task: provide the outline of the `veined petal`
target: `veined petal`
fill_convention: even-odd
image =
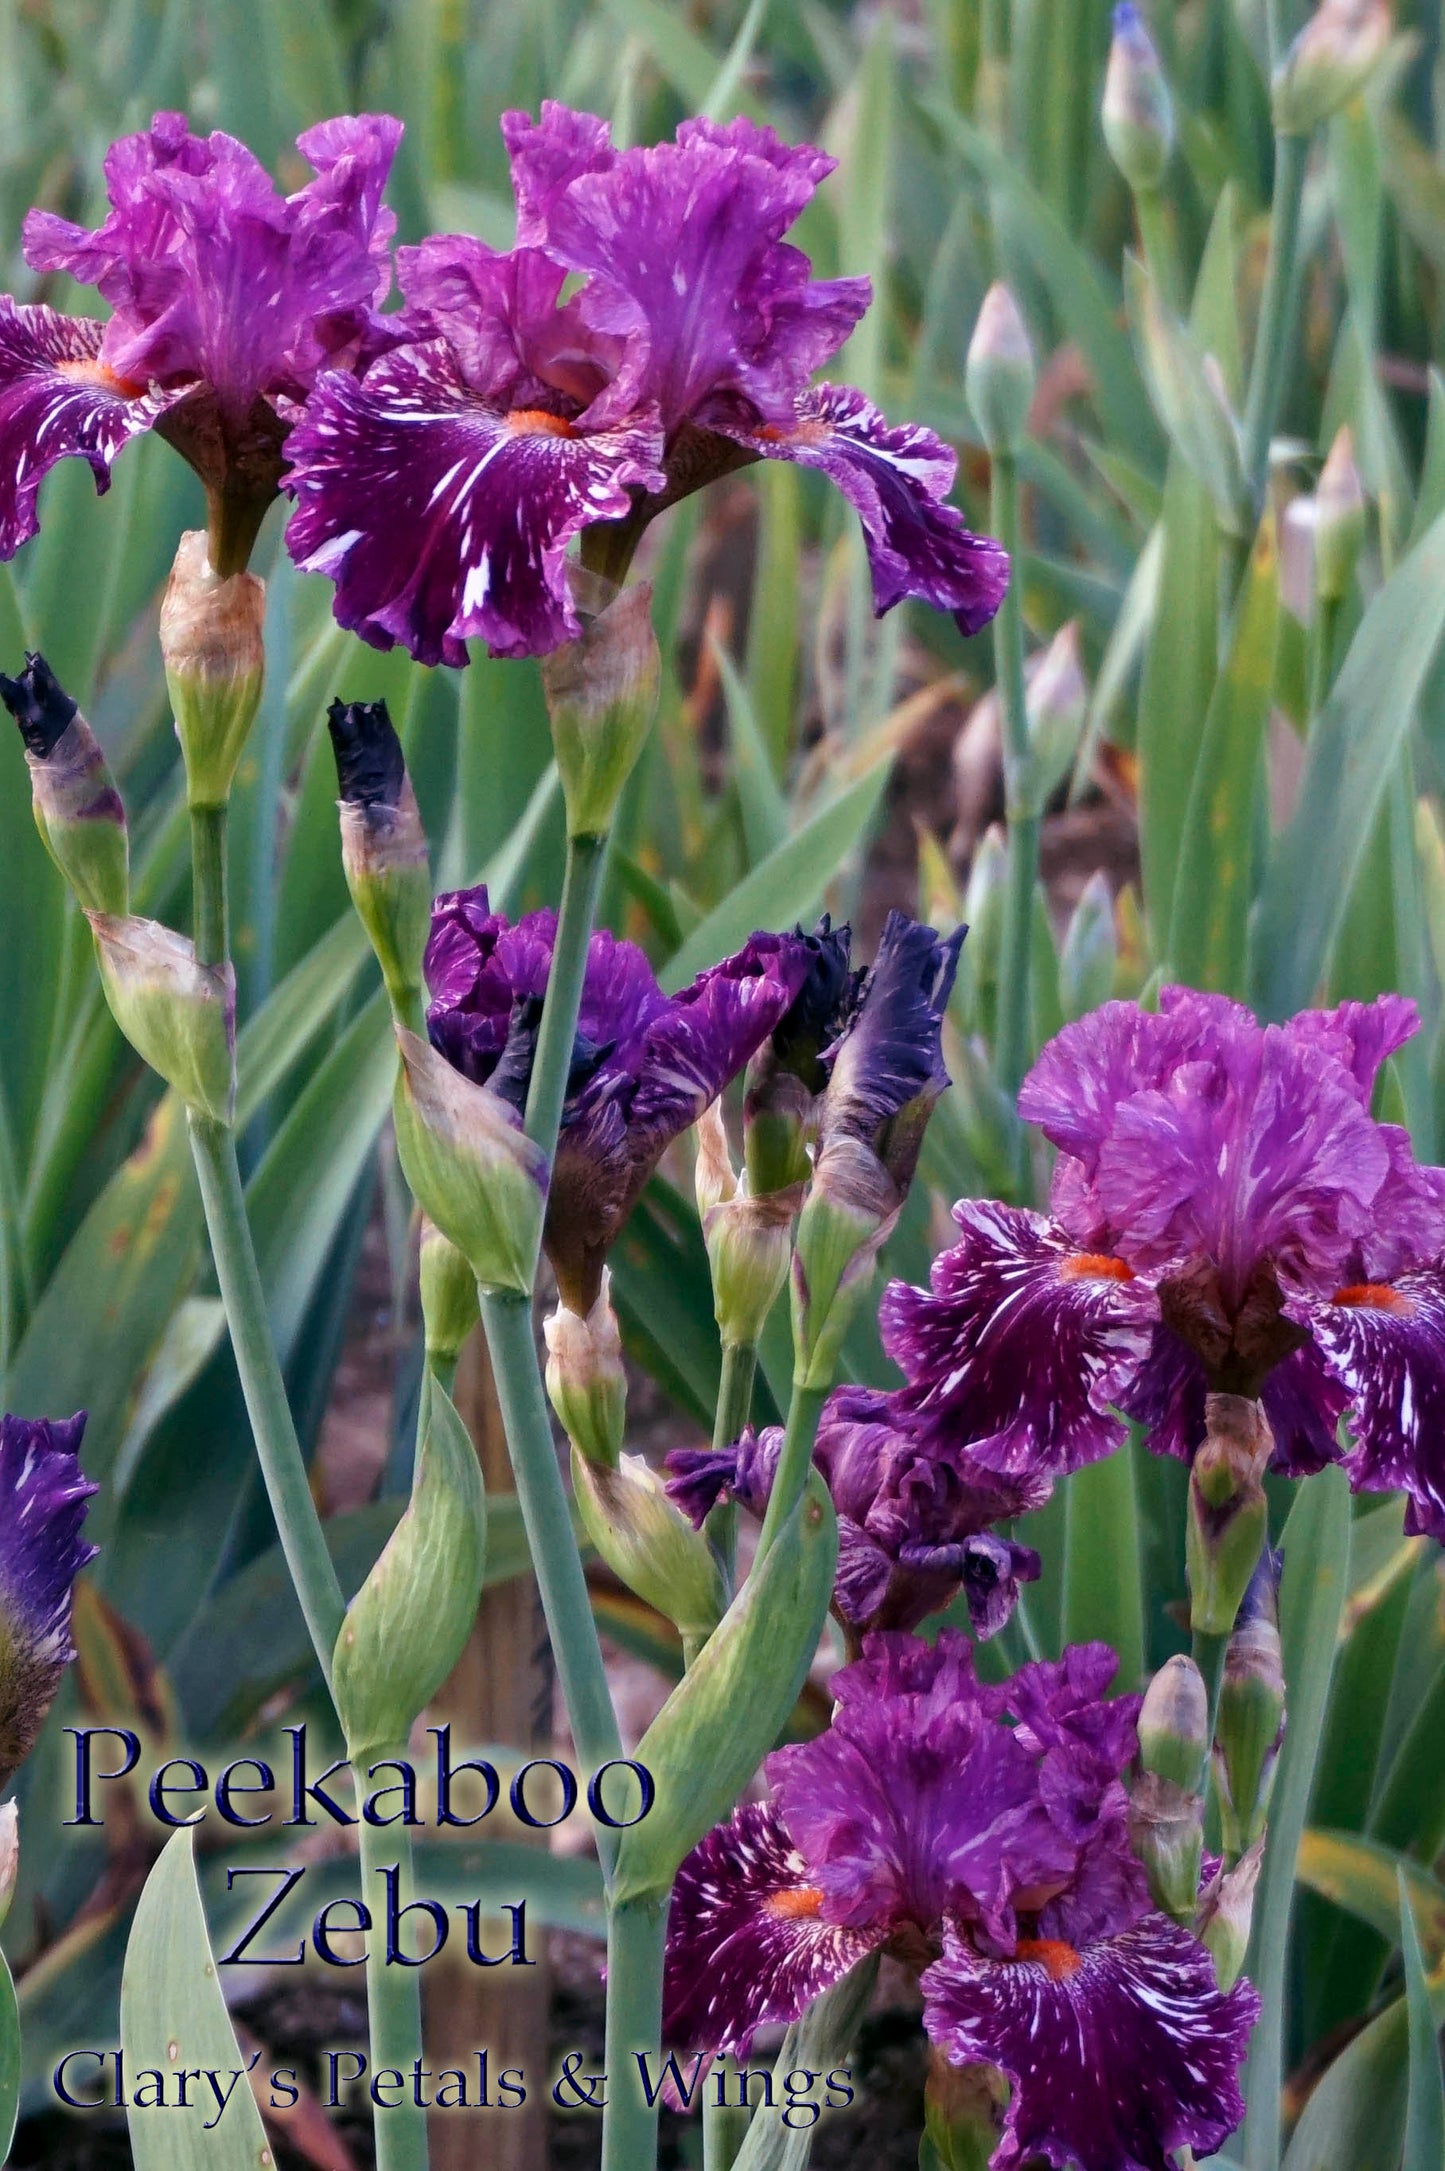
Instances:
[[[1353,1444],[1342,1462],[1356,1490],[1408,1492],[1405,1530],[1445,1541],[1445,1272],[1438,1266],[1399,1276],[1394,1282],[1343,1287],[1329,1302],[1301,1300],[1288,1306],[1291,1316],[1309,1327],[1328,1367],[1349,1398],[1349,1423]]]
[[[335,616],[377,648],[402,644],[421,663],[465,665],[467,639],[482,639],[499,656],[545,653],[580,630],[564,577],[565,546],[582,527],[629,510],[628,485],[655,485],[658,432],[642,418],[605,432],[582,435],[560,416],[539,410],[504,411],[468,389],[447,347],[440,341],[388,355],[359,382],[339,375],[323,376],[287,446],[298,509],[288,529],[288,547],[301,569],[325,573],[336,582]]]
[[[133,436],[151,427],[161,407],[138,386],[119,381],[99,358],[104,327],[89,319],[67,317],[45,306],[26,307],[0,295],[0,559],[8,559],[37,530],[37,496],[44,477],[61,457],[78,456],[89,461],[99,494],[108,490],[113,459]]]
[[[4,1781],[30,1751],[59,1685],[63,1669],[76,1656],[70,1634],[74,1578],[98,1550],[82,1536],[88,1500],[99,1490],[83,1476],[77,1455],[86,1420],[83,1412],[68,1421],[28,1420],[7,1414],[0,1421],[0,1781]]]
[[[680,1869],[671,1900],[664,1991],[664,2039],[678,2047],[746,2058],[755,2032],[763,2026],[794,2021],[812,2001],[884,1941],[884,1929],[856,1930],[822,1921],[822,1896],[774,1807],[745,1803],[694,1850]]]
[[[954,2062],[997,2065],[1012,2084],[1002,2141],[991,2160],[994,2171],[1012,2171],[1037,2155],[1058,2171],[1174,2171],[1177,2149],[1190,2145],[1201,2160],[1215,2151],[1244,2115],[1237,2077],[1259,2009],[1258,1996],[1246,1981],[1221,1995],[1209,1951],[1187,1932],[1156,1912],[1115,1936],[1078,1948],[1058,1940],[1021,1941],[1013,1960],[989,1960],[951,1930],[943,1956],[922,1978],[927,2032]]]
[[[990,1201],[963,1200],[953,1209],[963,1231],[961,1242],[935,1260],[930,1292],[895,1282],[886,1290],[879,1315],[887,1350],[907,1375],[897,1400],[914,1416],[923,1440],[968,1451],[970,1461],[1006,1476],[1058,1475],[1112,1452],[1124,1439],[1124,1426],[1108,1409],[1122,1398],[1149,1349],[1158,1306],[1151,1290],[1115,1258],[1080,1253],[1045,1217]]]
[[[823,384],[801,394],[791,424],[762,426],[715,418],[711,425],[762,458],[787,460],[826,473],[855,508],[862,520],[879,616],[908,596],[951,611],[964,634],[975,634],[994,617],[1008,585],[1008,556],[996,541],[969,532],[960,513],[945,501],[957,465],[952,451],[922,425],[890,426],[879,410],[860,393],[846,386]]]

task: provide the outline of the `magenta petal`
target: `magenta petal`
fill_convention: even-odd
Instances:
[[[1412,1000],[1397,994],[1385,994],[1370,1002],[1348,1001],[1329,1011],[1308,1011],[1297,1014],[1285,1029],[1297,1044],[1339,1064],[1354,1082],[1362,1105],[1368,1110],[1376,1080],[1383,1063],[1420,1029],[1419,1009]]]
[[[467,639],[483,639],[496,655],[544,654],[580,631],[564,575],[565,546],[582,527],[629,510],[628,485],[656,485],[657,433],[641,418],[613,431],[578,435],[561,418],[535,411],[507,413],[469,389],[447,347],[439,341],[386,356],[359,381],[333,374],[321,379],[287,447],[297,508],[288,530],[288,548],[302,570],[322,572],[336,582],[336,618],[380,649],[400,643],[421,663],[464,665]]]
[[[800,395],[792,424],[762,429],[720,419],[713,425],[763,458],[782,459],[824,472],[841,489],[862,520],[873,579],[875,608],[879,616],[908,596],[952,612],[964,634],[975,634],[994,617],[1009,583],[1008,556],[996,541],[970,533],[960,513],[945,501],[957,466],[952,451],[922,425],[890,426],[877,408],[852,387],[823,384]]]
[[[1149,1914],[1129,1930],[1074,1951],[1069,1945],[1043,1945],[1008,1961],[989,1960],[950,1930],[943,1957],[922,1977],[927,2032],[955,2063],[996,2064],[1012,2084],[1002,2142],[991,2160],[995,2171],[1014,2171],[1036,2155],[1060,2171],[1175,2171],[1177,2149],[1190,2145],[1201,2160],[1218,2148],[1244,2116],[1238,2078],[1260,2003],[1251,1985],[1240,1981],[1226,1996],[1216,1988],[1212,1957],[1201,1943],[1160,1914]]]
[[[617,160],[606,121],[548,99],[542,103],[540,121],[534,122],[524,110],[509,110],[502,115],[501,130],[510,158],[512,181],[517,207],[517,243],[519,248],[546,244],[550,211],[571,183],[585,173],[607,171]]]
[[[1149,1349],[1158,1306],[1151,1289],[1120,1272],[1119,1262],[1082,1255],[1045,1217],[994,1202],[964,1199],[953,1209],[963,1232],[960,1242],[934,1262],[930,1292],[894,1282],[885,1292],[879,1316],[886,1348],[907,1375],[898,1402],[913,1414],[923,1441],[968,1452],[971,1461],[1005,1477],[1034,1478],[1061,1474],[1114,1451],[1126,1430],[1108,1408],[1123,1397]]]
[[[112,460],[132,437],[150,427],[160,409],[157,402],[119,388],[100,359],[102,326],[88,319],[66,317],[44,306],[24,307],[0,295],[0,559],[8,559],[36,531],[39,484],[59,459],[73,454],[89,461],[100,494],[109,489]]]
[[[1342,1461],[1355,1490],[1404,1491],[1409,1495],[1405,1529],[1445,1541],[1445,1273],[1437,1267],[1399,1276],[1393,1284],[1369,1284],[1339,1292],[1335,1300],[1291,1304],[1291,1315],[1308,1325],[1331,1373],[1350,1399],[1349,1424],[1353,1445]]]
[[[664,2040],[678,2047],[746,2058],[757,2029],[797,2019],[811,2002],[882,1942],[882,1933],[853,1930],[822,1922],[818,1911],[820,1895],[779,1814],[773,1807],[744,1803],[684,1861],[674,1888],[669,1919],[664,1996]]]

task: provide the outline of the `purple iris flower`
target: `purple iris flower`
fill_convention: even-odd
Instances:
[[[26,259],[36,271],[64,273],[99,290],[113,312],[104,324],[0,297],[0,556],[9,557],[35,531],[38,485],[58,459],[73,454],[89,460],[100,492],[108,488],[114,456],[138,432],[156,427],[199,471],[213,505],[224,499],[233,549],[244,553],[279,485],[288,403],[303,401],[322,371],[360,367],[392,338],[376,310],[391,285],[389,245],[396,221],[380,202],[402,124],[383,115],[333,119],[297,139],[316,177],[284,199],[254,155],[229,135],[193,136],[182,114],[160,113],[149,129],[113,143],[105,161],[110,214],[94,233],[46,211],[31,210],[23,228]]]
[[[83,1412],[68,1421],[27,1420],[7,1414],[0,1419],[0,1784],[4,1784],[31,1751],[68,1663],[76,1656],[70,1634],[72,1589],[76,1576],[98,1550],[81,1537],[87,1502],[99,1488],[83,1478],[77,1455],[86,1420]]]
[[[585,1317],[598,1295],[606,1252],[669,1144],[690,1126],[762,1045],[787,1010],[811,968],[807,939],[762,933],[672,997],[663,994],[641,949],[602,930],[591,937],[569,1084],[551,1181],[545,1242],[565,1304]],[[491,911],[485,887],[443,895],[436,902],[424,966],[432,999],[427,1021],[432,1044],[456,1069],[522,1107],[525,1102],[556,930],[556,913],[539,910],[514,925]]]
[[[1259,2005],[1247,1982],[1221,1995],[1208,1951],[1151,1904],[1143,1871],[1129,1850],[1123,1771],[1136,1751],[1137,1698],[1103,1699],[1117,1661],[1104,1644],[1071,1647],[1060,1662],[1028,1665],[1000,1688],[978,1684],[967,1638],[946,1630],[934,1648],[903,1634],[869,1637],[862,1660],[835,1677],[836,1709],[829,1730],[815,1741],[776,1752],[766,1765],[773,1801],[745,1805],[706,1838],[681,1868],[671,1910],[665,2001],[667,2036],[681,2047],[746,2056],[758,2028],[792,2020],[868,1953],[884,1950],[920,1972],[927,2032],[954,2063],[997,2065],[1012,2089],[993,2166],[1008,2171],[1035,2156],[1088,2171],[1166,2171],[1178,2147],[1212,2153],[1243,2116],[1237,2076]]]
[[[516,247],[502,254],[467,236],[436,237],[398,255],[406,344],[359,381],[321,380],[288,450],[298,508],[287,535],[296,562],[335,580],[337,618],[383,649],[400,642],[423,662],[463,665],[470,637],[505,655],[543,653],[580,631],[565,572],[566,544],[583,529],[599,528],[597,567],[620,579],[643,527],[658,511],[719,476],[758,459],[779,458],[827,472],[862,516],[880,613],[910,595],[952,611],[966,633],[993,617],[1008,581],[1007,557],[995,543],[971,535],[947,500],[955,455],[923,427],[892,428],[860,392],[810,380],[845,341],[871,299],[867,279],[813,280],[807,256],[782,239],[835,162],[751,122],[686,121],[672,143],[618,153],[602,120],[547,102],[537,123],[523,112],[503,117],[517,207]]]
[[[1347,1411],[1353,1443],[1340,1459],[1356,1489],[1407,1491],[1407,1529],[1445,1537],[1445,1171],[1416,1165],[1405,1130],[1372,1119],[1369,1102],[1380,1066],[1419,1026],[1414,1004],[1391,995],[1266,1027],[1226,998],[1166,987],[1156,1015],[1117,1001],[1066,1028],[1045,1049],[1020,1093],[1020,1109],[1058,1148],[1049,1217],[982,1200],[957,1204],[962,1240],[934,1263],[931,1291],[893,1284],[881,1307],[886,1345],[908,1375],[902,1398],[929,1439],[965,1443],[972,1459],[1002,1475],[1062,1473],[1111,1452],[1125,1437],[1120,1411],[1146,1425],[1155,1450],[1187,1457],[1204,1437],[1204,1395],[1213,1390],[1260,1399],[1274,1435],[1276,1469],[1301,1475],[1339,1457],[1336,1424]]]
[[[855,1638],[875,1630],[910,1630],[964,1593],[975,1635],[986,1641],[1012,1616],[1021,1582],[1035,1580],[1041,1569],[1036,1552],[995,1535],[988,1527],[1043,1504],[1049,1483],[1004,1481],[957,1453],[940,1454],[919,1443],[895,1396],[849,1385],[834,1391],[823,1410],[814,1457],[832,1496],[838,1517],[839,1559],[833,1605]],[[729,1449],[676,1450],[667,1457],[670,1495],[700,1529],[717,1501],[730,1497],[759,1519],[765,1513],[782,1448],[782,1428],[771,1427],[758,1434],[750,1429]]]

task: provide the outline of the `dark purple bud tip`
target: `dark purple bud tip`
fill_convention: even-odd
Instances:
[[[385,701],[345,703],[334,699],[327,713],[337,770],[339,797],[343,802],[360,806],[398,806],[407,777],[404,756]]]
[[[15,680],[0,674],[0,697],[18,725],[28,752],[37,760],[47,760],[78,711],[78,704],[65,693],[42,654],[27,651],[25,668]]]
[[[827,1080],[821,1057],[839,1031],[850,989],[851,928],[847,922],[834,929],[826,912],[810,937],[799,926],[798,937],[807,944],[811,962],[807,980],[772,1036],[772,1054],[779,1068],[801,1077],[812,1092],[820,1092]]]

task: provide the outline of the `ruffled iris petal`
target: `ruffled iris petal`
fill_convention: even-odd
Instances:
[[[694,1850],[680,1869],[672,1895],[664,1988],[664,2039],[681,2048],[746,2058],[754,2035],[763,2026],[790,2022],[883,1941],[883,1932],[848,1929],[821,1920],[821,1896],[775,1808],[745,1803]]]
[[[1108,1407],[1120,1399],[1149,1350],[1157,1307],[1151,1291],[1133,1280],[1117,1259],[1082,1254],[1043,1216],[990,1201],[964,1200],[954,1208],[963,1238],[935,1261],[930,1292],[894,1282],[885,1293],[880,1314],[886,1348],[908,1377],[898,1396],[925,1442],[967,1450],[970,1460],[1005,1477],[1034,1478],[1062,1474],[1114,1451],[1126,1429]]]
[[[611,431],[581,435],[560,417],[540,410],[503,411],[470,389],[440,341],[386,356],[360,381],[332,374],[321,381],[287,446],[298,507],[288,530],[288,546],[301,570],[323,572],[335,582],[338,621],[381,649],[400,643],[421,663],[463,665],[468,638],[481,639],[498,655],[542,654],[581,631],[566,585],[565,546],[582,527],[628,512],[628,485],[657,485],[658,434],[641,418]]]
[[[922,425],[890,426],[879,410],[859,392],[847,386],[824,384],[803,392],[789,421],[762,427],[718,418],[714,426],[762,458],[785,460],[826,473],[860,515],[873,579],[875,608],[879,616],[908,596],[953,613],[962,633],[975,634],[995,616],[1009,582],[1009,558],[998,542],[969,532],[960,513],[945,501],[957,466],[951,450]]]
[[[1328,1367],[1349,1399],[1349,1425],[1353,1445],[1342,1461],[1354,1488],[1372,1491],[1404,1490],[1408,1496],[1405,1529],[1445,1541],[1445,1272],[1438,1266],[1399,1276],[1392,1284],[1366,1284],[1338,1291],[1331,1302],[1301,1302],[1290,1306],[1291,1314],[1309,1326]]]
[[[988,2063],[1001,2069],[1011,2084],[1002,2140],[991,2161],[995,2171],[1014,2171],[1036,2156],[1064,2171],[1175,2171],[1176,2151],[1189,2145],[1201,2160],[1216,2150],[1244,2116],[1238,2075],[1259,2010],[1258,1996],[1246,1981],[1222,1995],[1216,1987],[1212,1958],[1202,1944],[1162,1915],[1149,1914],[1131,1928],[1078,1950],[1059,1940],[1020,1945],[1018,1958],[988,1960],[951,1930],[942,1957],[922,1978],[927,2032],[955,2063]]]
[[[152,426],[160,407],[137,386],[119,384],[101,360],[102,327],[90,319],[68,318],[45,306],[25,307],[0,295],[0,559],[7,559],[36,532],[38,488],[52,467],[65,456],[86,458],[101,494],[109,489],[111,463],[130,438]]]

